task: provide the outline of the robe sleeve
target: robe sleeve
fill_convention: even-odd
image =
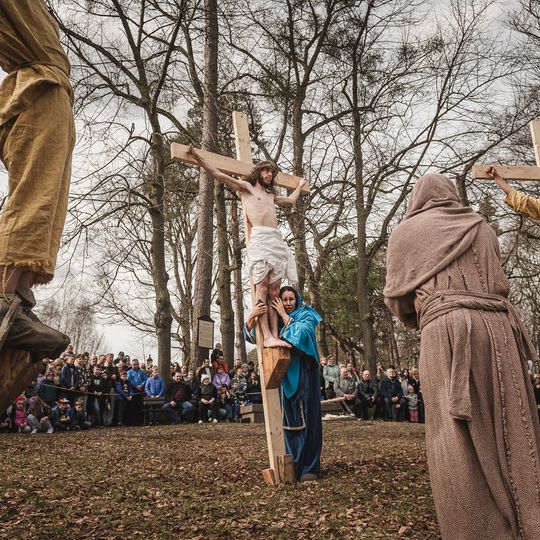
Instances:
[[[418,328],[417,316],[414,303],[415,296],[414,293],[409,293],[408,295],[394,298],[392,297],[385,297],[384,301],[387,306],[407,328],[414,329]]]
[[[244,324],[243,332],[244,338],[247,342],[252,344],[256,344],[256,339],[255,330],[253,329],[250,331],[247,326],[247,323]]]
[[[316,326],[311,320],[307,319],[296,321],[293,319],[289,324],[282,329],[281,337],[295,348],[300,351],[305,355],[311,357],[314,361],[318,362],[319,360],[317,349],[316,336]]]
[[[520,192],[514,189],[512,189],[508,194],[505,201],[512,208],[530,218],[536,220],[540,220],[540,200]]]

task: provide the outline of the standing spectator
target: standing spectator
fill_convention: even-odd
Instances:
[[[386,415],[388,420],[397,421],[401,411],[400,410],[403,403],[403,394],[402,387],[396,375],[395,369],[391,366],[386,370],[386,377],[381,380],[380,387],[380,391],[384,399],[386,410]]]
[[[79,369],[79,390],[84,393],[77,398],[77,400],[82,400],[84,410],[86,410],[86,405],[88,397],[86,393],[89,389],[90,383],[92,376],[92,369],[88,361],[83,358],[76,360],[75,364]]]
[[[415,366],[410,369],[408,380],[408,384],[413,386],[414,390],[418,397],[418,419],[421,424],[425,421],[425,412],[423,396],[421,390],[421,385],[419,375],[419,369]]]
[[[212,364],[217,360],[218,356],[224,357],[223,356],[222,343],[216,343],[213,350],[212,351],[210,357]]]
[[[327,399],[326,394],[326,386],[324,376],[324,368],[327,364],[327,358],[325,357],[321,357],[321,360],[319,366],[319,370],[321,385],[321,397],[322,401]]]
[[[103,427],[108,427],[112,424],[114,413],[114,407],[115,399],[113,389],[113,381],[109,377],[106,367],[101,373],[102,383],[102,394],[100,398],[100,408]]]
[[[231,385],[231,381],[228,374],[224,372],[223,366],[218,365],[216,372],[212,381],[212,383],[218,391],[222,386],[226,386],[228,389]]]
[[[145,390],[146,394],[150,400],[154,400],[161,399],[163,396],[165,388],[164,380],[159,375],[158,367],[157,366],[152,369],[152,374],[146,381],[145,386]],[[151,402],[148,408],[148,414],[149,426],[157,422],[156,417],[156,409]]]
[[[117,365],[120,361],[124,361],[124,353],[125,352],[121,351],[117,354],[119,355],[114,360],[114,364]]]
[[[186,380],[188,375],[188,369],[187,365],[182,365],[180,369],[180,373],[181,373],[183,379]]]
[[[538,412],[539,418],[540,420],[540,373],[538,373],[534,375],[534,392],[536,404]]]
[[[49,418],[52,425],[55,431],[67,431],[75,429],[75,425],[70,408],[70,401],[66,398],[61,398],[58,400],[58,404],[52,411]]]
[[[129,406],[133,400],[134,392],[127,378],[127,372],[124,371],[120,373],[120,380],[116,384],[115,393],[117,413],[117,425],[122,426],[125,421],[125,417],[129,418]]]
[[[340,369],[338,365],[336,365],[334,357],[330,354],[327,358],[327,363],[323,369],[323,375],[325,382],[325,393],[327,399],[332,399],[336,397],[334,390],[334,382],[338,380],[340,376]]]
[[[357,395],[357,387],[355,379],[351,375],[347,367],[340,367],[340,378],[334,382],[334,393],[337,398],[344,398],[347,404],[358,419],[361,415],[361,403]]]
[[[204,359],[202,364],[196,371],[195,376],[199,384],[202,379],[202,375],[206,375],[212,380],[215,374],[215,370],[210,364],[210,359]]]
[[[101,408],[104,383],[101,374],[101,367],[98,365],[94,365],[94,370],[89,387],[89,394],[87,402],[87,409],[90,413],[93,419],[93,425],[97,426],[101,425]]]
[[[127,377],[134,390],[134,394],[132,406],[133,416],[133,422],[136,426],[142,424],[143,420],[144,397],[145,393],[145,386],[148,376],[146,372],[140,368],[140,365],[138,359],[134,358],[131,363],[132,367],[127,373]]]
[[[361,380],[358,383],[358,395],[361,401],[362,414],[364,420],[369,420],[369,409],[375,408],[377,395],[377,384],[372,380],[370,372],[364,369]]]
[[[75,403],[70,412],[70,415],[72,419],[74,429],[79,429],[86,430],[91,427],[91,423],[88,419],[87,414],[84,409],[84,402],[79,398]]]
[[[193,412],[193,405],[191,402],[192,393],[191,386],[183,378],[180,372],[174,373],[173,381],[167,384],[165,389],[164,396],[166,403],[162,406],[173,424],[187,423],[191,417]]]
[[[62,387],[67,390],[62,391],[63,396],[68,398],[72,402],[76,397],[75,391],[79,390],[80,382],[80,373],[79,368],[74,365],[75,357],[72,355],[68,355],[64,358],[66,362],[61,371],[60,379]]]
[[[353,366],[352,362],[347,362],[346,367],[348,371],[350,376],[357,382],[361,379],[360,378],[357,368]]]
[[[208,422],[212,421],[217,422],[215,415],[216,398],[217,394],[215,386],[210,381],[210,377],[204,373],[201,377],[201,384],[198,391],[199,405],[199,423]]]
[[[55,404],[57,399],[57,389],[54,380],[54,372],[49,369],[46,373],[45,379],[40,386],[38,390],[38,396],[48,405],[52,408]]]
[[[408,385],[407,394],[404,396],[407,401],[408,405],[409,419],[411,423],[418,423],[418,395],[416,394],[412,385]]]
[[[241,369],[242,364],[242,360],[238,358],[234,360],[234,363],[232,368],[229,372],[229,377],[230,375],[231,380],[235,377],[236,373],[239,369]]]
[[[45,403],[40,397],[34,397],[29,400],[28,416],[27,420],[29,425],[32,429],[33,434],[40,432],[53,433],[53,428],[50,422],[49,417],[52,410],[50,406]]]
[[[22,433],[29,433],[33,430],[28,424],[28,420],[26,410],[26,398],[23,396],[19,396],[15,401],[15,407],[12,413],[12,425],[17,432]]]
[[[63,360],[69,356],[73,356],[74,354],[73,350],[73,346],[72,344],[68,344],[65,351],[60,354],[59,358]]]
[[[225,361],[223,354],[217,354],[217,355],[213,361],[212,359],[212,365],[216,373],[219,368],[222,368],[225,373],[229,373],[228,372],[229,369],[227,364]]]

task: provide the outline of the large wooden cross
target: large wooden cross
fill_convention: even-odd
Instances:
[[[540,181],[540,120],[535,120],[530,122],[530,127],[535,155],[536,166],[510,166],[497,164],[491,165],[479,165],[473,166],[472,171],[473,178],[478,179],[493,179],[487,172],[491,166],[495,167],[502,178],[506,180],[527,181]]]
[[[283,430],[283,418],[279,393],[279,383],[284,371],[290,360],[290,354],[287,349],[279,348],[264,348],[262,332],[258,323],[256,329],[258,361],[269,459],[270,467],[262,471],[264,479],[271,484],[291,483],[295,482],[295,474],[291,456],[286,454]],[[251,171],[254,165],[252,157],[247,114],[234,111],[233,116],[233,121],[237,159],[232,158],[205,151],[201,151],[207,161],[211,163],[224,173],[243,176],[247,176]],[[175,143],[170,146],[172,159],[186,164],[198,165],[197,161],[187,151],[187,146]],[[292,190],[296,188],[301,178],[279,171],[275,181],[276,185]],[[249,243],[251,227],[244,212],[244,222],[246,238],[246,243]],[[254,284],[251,280],[251,291],[253,306],[256,301]],[[309,192],[309,185],[305,185],[302,191]]]

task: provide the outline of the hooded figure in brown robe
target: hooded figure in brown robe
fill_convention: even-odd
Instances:
[[[540,539],[540,428],[532,389],[527,370],[527,360],[538,358],[520,318],[508,299],[509,285],[500,263],[496,233],[470,208],[462,206],[454,186],[448,178],[439,174],[427,174],[418,181],[411,194],[406,216],[389,239],[385,303],[407,327],[421,330],[420,368],[426,413],[426,443],[432,488],[441,534],[444,539],[471,540]]]

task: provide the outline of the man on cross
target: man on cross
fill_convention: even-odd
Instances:
[[[207,173],[218,181],[222,182],[239,195],[248,220],[252,227],[251,236],[247,250],[247,267],[254,284],[257,304],[262,303],[269,305],[278,297],[282,281],[285,277],[291,283],[296,283],[297,279],[296,267],[293,255],[277,227],[276,204],[286,206],[295,203],[307,182],[304,178],[289,196],[276,195],[274,182],[278,172],[277,168],[272,162],[264,161],[254,166],[248,177],[242,180],[234,178],[222,172],[206,160],[201,153],[190,145],[187,151]],[[264,347],[281,347],[290,348],[290,344],[278,338],[278,323],[276,309],[270,309],[259,317],[261,328],[264,338]]]

